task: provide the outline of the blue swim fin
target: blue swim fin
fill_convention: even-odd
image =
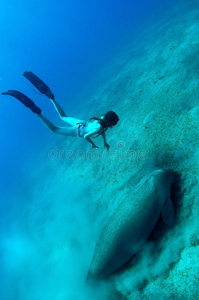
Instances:
[[[46,95],[49,98],[53,100],[54,100],[54,95],[51,91],[49,87],[39,78],[33,73],[30,71],[26,71],[23,73],[24,77],[25,77],[38,89],[41,93]]]
[[[18,91],[14,90],[9,90],[6,92],[0,93],[3,95],[9,95],[15,97],[17,99],[27,107],[31,109],[31,111],[37,114],[41,114],[41,109],[35,105],[35,104],[32,100],[22,93]]]

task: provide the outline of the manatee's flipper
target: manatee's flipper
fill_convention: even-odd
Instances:
[[[171,199],[168,199],[165,203],[162,209],[161,216],[163,222],[168,225],[172,225],[172,224],[174,220],[174,207],[172,202]]]
[[[46,95],[49,98],[53,100],[54,100],[54,95],[51,91],[49,87],[39,78],[33,73],[30,71],[26,71],[22,74],[41,92],[41,93]]]
[[[32,100],[22,93],[18,91],[14,90],[8,90],[7,92],[3,92],[2,95],[9,95],[15,97],[17,99],[27,107],[31,109],[31,111],[37,114],[41,114],[41,109],[35,105],[35,104]]]

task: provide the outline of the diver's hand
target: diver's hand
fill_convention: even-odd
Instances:
[[[110,145],[108,143],[104,143],[104,147],[107,148],[107,152],[110,148]]]

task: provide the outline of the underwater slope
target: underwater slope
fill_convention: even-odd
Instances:
[[[199,62],[198,53],[199,49],[198,36],[199,32],[198,17],[198,11],[193,2],[190,6],[179,6],[170,13],[167,17],[148,29],[138,40],[127,47],[124,55],[116,59],[114,64],[109,66],[109,75],[104,78],[104,84],[94,94],[90,101],[90,105],[97,103],[100,110],[112,108],[119,113],[121,121],[118,127],[108,134],[110,142],[114,145],[116,153],[112,153],[112,157],[94,161],[86,168],[81,170],[82,175],[92,173],[96,186],[96,207],[104,205],[108,215],[112,212],[130,187],[126,184],[126,189],[121,187],[126,179],[127,183],[130,177],[129,173],[136,175],[142,160],[148,165],[151,157],[156,156],[161,166],[171,168],[178,172],[181,177],[181,195],[177,206],[175,226],[168,232],[163,237],[157,249],[150,246],[143,255],[139,264],[130,268],[116,279],[117,288],[129,299],[147,299],[155,299],[161,295],[165,299],[176,299],[197,297],[199,293],[197,285],[198,277],[198,195],[198,167],[199,125],[198,78]],[[125,150],[134,150],[131,159],[123,159]],[[140,172],[139,178],[145,173]]]

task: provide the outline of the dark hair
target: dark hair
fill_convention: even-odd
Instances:
[[[119,119],[118,115],[113,111],[109,111],[105,114],[104,119],[105,123],[106,121],[107,127],[112,127],[116,125],[118,123]]]
[[[94,117],[90,118],[90,122],[92,120],[97,120],[103,129],[96,137],[97,137],[107,130],[110,127],[111,128],[117,124],[119,120],[119,118],[117,114],[113,111],[108,111],[103,117],[103,118]]]
[[[110,127],[112,127],[116,125],[118,123],[119,119],[118,115],[113,111],[108,111],[103,117],[103,118],[94,117],[89,120],[97,120],[104,130],[106,130]]]

